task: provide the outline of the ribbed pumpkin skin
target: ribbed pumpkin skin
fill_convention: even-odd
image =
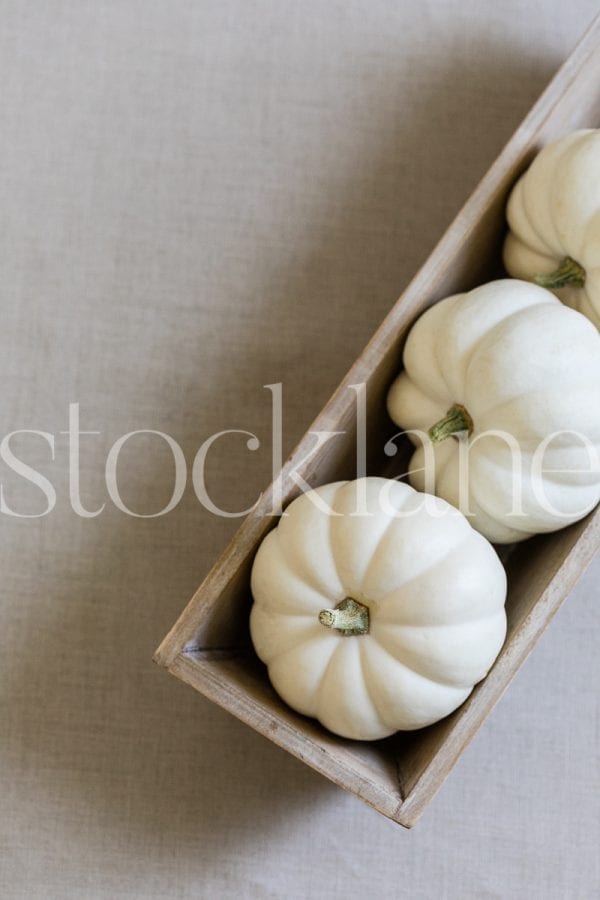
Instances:
[[[252,570],[251,584],[254,601],[250,618],[251,636],[258,656],[266,663],[274,689],[296,711],[318,719],[328,730],[347,738],[371,740],[428,725],[454,711],[489,670],[504,641],[506,629],[505,611],[506,577],[496,553],[459,512],[440,499],[420,494],[406,484],[374,477],[326,485],[297,498],[259,548]],[[319,623],[319,611],[336,606],[348,596],[369,608],[369,633],[345,636]]]
[[[418,429],[423,437],[410,436],[418,448],[410,462],[410,481],[419,491],[427,487],[468,514],[470,523],[493,543],[517,542],[537,533],[552,532],[584,517],[600,500],[600,473],[597,460],[600,453],[600,334],[585,317],[563,305],[551,292],[528,282],[506,279],[485,284],[467,293],[442,300],[426,311],[411,329],[404,351],[404,369],[388,393],[388,412],[402,430]],[[457,402],[468,409],[474,427],[470,436],[450,437],[432,447],[426,432]],[[543,453],[541,474],[535,472],[536,451],[550,435],[557,435]],[[467,459],[468,478],[460,468],[460,456]],[[426,471],[435,476],[435,485],[426,484]]]
[[[556,295],[565,303],[587,316],[596,326],[600,328],[600,130],[581,130],[570,134],[544,147],[512,190],[507,207],[507,217],[510,230],[504,245],[504,262],[507,270],[513,277],[531,280],[537,275],[546,275],[555,271],[565,257],[573,258],[586,272],[583,287],[569,286],[555,290]]]

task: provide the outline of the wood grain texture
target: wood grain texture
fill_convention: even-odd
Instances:
[[[600,509],[570,528],[517,545],[506,560],[509,581],[507,641],[491,672],[456,713],[430,728],[369,744],[342,740],[284,706],[271,688],[265,670],[253,654],[248,635],[249,574],[257,546],[277,520],[270,512],[278,499],[287,505],[300,491],[294,472],[312,486],[356,476],[356,394],[349,386],[366,383],[369,443],[366,468],[369,474],[397,475],[404,471],[405,453],[389,458],[383,450],[394,430],[385,413],[384,395],[399,366],[402,343],[415,318],[428,306],[451,293],[470,288],[501,273],[500,248],[505,231],[504,208],[509,189],[542,145],[576,128],[600,126],[600,21],[598,17],[472,194],[420,271],[409,285],[284,466],[281,481],[266,490],[156,652],[155,659],[162,666],[327,777],[405,827],[413,825],[504,691],[600,545]],[[314,431],[341,431],[314,454]]]

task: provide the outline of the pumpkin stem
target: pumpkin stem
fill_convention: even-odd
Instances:
[[[430,438],[433,443],[438,443],[444,440],[449,436],[463,432],[471,433],[473,429],[473,420],[465,407],[460,404],[454,404],[448,411],[445,417],[439,421],[430,428],[428,433]]]
[[[552,290],[564,287],[570,285],[578,287],[582,287],[585,283],[586,275],[585,269],[568,255],[561,262],[558,268],[552,273],[545,275],[536,275],[533,280],[538,285]]]
[[[320,612],[318,618],[320,623],[326,627],[334,629],[344,636],[367,634],[369,630],[369,608],[348,596],[333,609],[325,609]]]

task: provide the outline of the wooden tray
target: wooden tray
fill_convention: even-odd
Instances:
[[[579,576],[591,560],[600,542],[600,509],[570,528],[517,545],[506,558],[509,581],[507,641],[491,672],[459,710],[434,726],[373,743],[348,741],[329,734],[316,723],[291,711],[275,694],[249,643],[248,616],[251,600],[248,577],[256,548],[277,520],[269,516],[274,490],[272,484],[250,516],[246,519],[155,654],[156,662],[318,771],[403,826],[412,827],[512,679]],[[504,205],[511,186],[541,146],[575,128],[600,126],[600,16],[592,25],[461,210],[425,264],[402,295],[283,468],[282,488],[284,505],[300,492],[290,475],[295,470],[312,486],[356,476],[356,391],[349,386],[366,383],[369,446],[366,466],[370,474],[394,475],[403,471],[403,453],[391,459],[383,451],[395,429],[385,413],[385,393],[398,369],[403,339],[416,317],[430,304],[452,293],[465,290],[501,274],[500,249],[505,228]],[[313,456],[314,431],[342,431]]]

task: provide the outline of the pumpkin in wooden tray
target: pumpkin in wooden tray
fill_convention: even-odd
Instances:
[[[429,489],[464,511],[475,528],[495,543],[511,543],[539,533],[555,531],[581,519],[595,507],[600,497],[600,334],[587,318],[562,304],[551,292],[528,282],[503,279],[442,300],[425,312],[411,329],[404,350],[404,369],[392,386],[387,399],[390,416],[418,446],[410,463],[410,481],[417,489]]]
[[[258,656],[267,664],[271,682],[281,697],[297,711],[316,718],[331,731],[348,738],[371,740],[429,725],[456,709],[488,671],[505,641],[506,574],[492,546],[470,526],[466,518],[442,499],[417,492],[407,484],[390,479],[371,477],[325,485],[297,497],[262,543],[253,566],[251,584],[254,601],[250,618],[251,637]]]
[[[600,328],[600,129],[582,129],[549,143],[538,153],[533,162],[511,191],[507,207],[507,216],[510,229],[504,244],[504,261],[507,271],[515,277],[529,279],[556,292],[561,300],[586,315],[596,326]]]

